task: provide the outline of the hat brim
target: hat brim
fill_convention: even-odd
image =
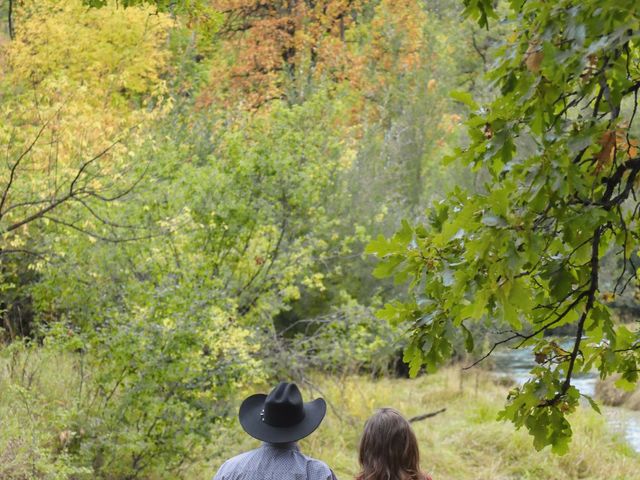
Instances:
[[[326,413],[326,403],[321,397],[315,400],[304,404],[305,418],[299,423],[289,427],[274,427],[262,421],[261,415],[267,395],[263,394],[255,394],[244,400],[240,407],[239,414],[239,420],[242,427],[249,435],[259,440],[271,443],[287,443],[299,440],[309,435],[318,428]]]

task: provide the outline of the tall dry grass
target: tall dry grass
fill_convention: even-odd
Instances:
[[[610,431],[604,418],[588,408],[582,408],[570,418],[575,431],[570,451],[566,456],[553,455],[548,448],[538,453],[532,446],[532,440],[526,431],[515,431],[511,424],[496,422],[496,416],[505,400],[507,389],[495,383],[489,374],[482,372],[466,374],[461,383],[459,369],[449,368],[438,373],[411,380],[399,379],[372,379],[364,377],[333,378],[319,375],[313,381],[315,388],[306,388],[306,398],[322,393],[330,404],[327,417],[317,432],[301,442],[302,452],[323,460],[332,467],[340,479],[352,479],[357,473],[357,445],[364,421],[378,407],[393,406],[409,417],[444,408],[446,412],[413,425],[420,443],[423,469],[431,474],[435,480],[514,480],[518,479],[555,480],[589,479],[640,480],[640,456],[629,447],[621,436]],[[260,443],[245,439],[236,446],[238,451],[256,446]],[[215,460],[209,472],[201,471],[197,478],[205,479],[215,471]]]
[[[615,386],[615,382],[620,377],[616,376],[611,376],[603,380],[598,381],[596,388],[596,398],[606,405],[618,407],[623,407],[635,411],[640,411],[640,388],[637,388],[633,391],[627,391],[620,389]]]
[[[340,479],[351,479],[357,474],[357,445],[364,421],[377,407],[393,406],[409,417],[443,408],[447,411],[435,417],[413,424],[421,446],[422,466],[437,480],[490,480],[540,479],[555,480],[592,479],[631,480],[640,479],[640,455],[634,452],[619,435],[611,432],[603,417],[584,407],[570,417],[574,428],[574,437],[569,454],[559,457],[547,450],[536,452],[526,431],[515,431],[511,425],[497,422],[496,416],[505,399],[507,388],[494,382],[489,374],[482,372],[466,374],[461,381],[459,368],[448,368],[438,373],[411,380],[351,376],[339,377],[317,374],[304,389],[305,399],[323,395],[330,404],[326,419],[316,433],[301,442],[303,452],[323,460],[333,468]],[[77,459],[65,452],[63,436],[78,413],[75,401],[79,387],[76,361],[68,355],[38,352],[31,355],[0,359],[0,480],[66,480],[92,478],[89,465],[79,464]],[[195,461],[184,477],[195,480],[209,480],[225,458],[260,445],[243,433],[235,421],[227,427],[221,427],[210,448],[194,453]],[[269,390],[267,385],[255,385],[250,393]]]

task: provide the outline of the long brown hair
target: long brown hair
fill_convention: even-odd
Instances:
[[[357,480],[422,480],[426,477],[421,473],[419,463],[419,450],[416,437],[408,421],[397,411],[391,408],[382,408],[369,418],[365,424],[359,447],[359,461],[361,468],[361,473],[357,476]]]

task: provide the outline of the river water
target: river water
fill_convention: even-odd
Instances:
[[[529,371],[534,365],[534,355],[529,347],[516,350],[507,349],[497,352],[492,355],[495,361],[495,374],[512,377],[518,384],[522,384],[529,379]],[[633,411],[623,408],[607,407],[602,409],[609,425],[613,430],[621,434],[636,451],[640,452],[640,412]],[[595,397],[595,389],[598,377],[595,373],[577,375],[571,382],[583,394]]]

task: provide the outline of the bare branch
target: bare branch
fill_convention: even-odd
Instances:
[[[21,162],[31,151],[47,127],[51,119],[48,119],[41,127],[32,142],[28,146],[21,154],[12,166],[10,171],[10,175],[0,200],[0,219],[4,213],[2,211],[6,202],[7,197],[10,190],[13,184],[15,178],[15,174],[17,169]]]
[[[76,175],[72,181],[69,187],[69,193],[72,197],[74,194],[75,185],[87,168],[93,163],[101,158],[113,148],[120,143],[120,140],[116,140],[96,155],[82,164],[78,170]]]
[[[164,235],[163,233],[159,234],[153,234],[131,237],[110,237],[104,236],[81,227],[73,223],[62,220],[58,218],[47,216],[42,217],[54,223],[70,228],[93,238],[110,243],[123,243],[149,239],[158,237]]]
[[[72,195],[68,194],[64,196],[51,203],[46,207],[7,227],[4,231],[4,233],[12,231],[17,229],[35,220],[43,217],[49,212],[53,210],[71,198],[72,198]]]

